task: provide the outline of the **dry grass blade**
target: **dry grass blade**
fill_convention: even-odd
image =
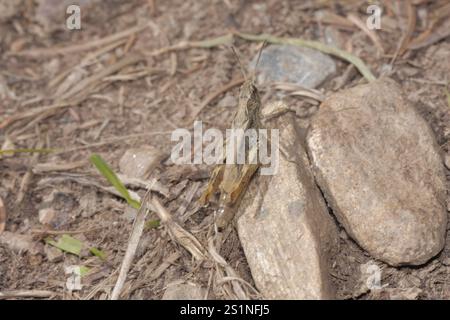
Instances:
[[[78,103],[71,101],[73,102],[60,102],[47,106],[32,109],[9,117],[4,120],[0,123],[0,129],[3,129],[11,125],[15,122],[21,120],[32,117],[35,117],[43,113],[50,111],[54,111],[61,108],[65,108],[71,105],[74,105]]]
[[[168,229],[169,233],[172,237],[174,241],[178,243],[188,251],[196,260],[200,261],[206,259],[207,256],[206,251],[198,240],[194,236],[184,229],[177,223],[173,219],[169,212],[164,208],[156,197],[152,197],[151,203],[155,209],[157,214],[161,221]]]
[[[99,72],[95,74],[90,77],[83,80],[73,87],[67,92],[61,96],[62,101],[72,97],[76,94],[89,87],[90,87],[105,77],[114,73],[129,65],[134,64],[142,60],[144,58],[140,56],[128,56],[112,65],[107,67]]]
[[[224,281],[225,278],[231,277],[235,279],[240,278],[234,270],[217,251],[214,244],[214,238],[210,237],[208,244],[208,251],[210,255],[213,259],[219,266],[225,270],[227,277],[222,277],[217,282],[224,284],[228,281]],[[249,298],[247,294],[238,281],[234,280],[231,283],[233,290],[239,300],[248,300]]]
[[[363,31],[371,40],[377,48],[378,50],[378,55],[384,54],[384,49],[380,40],[378,36],[374,31],[367,28],[366,24],[362,21],[355,15],[350,13],[347,17],[347,19]]]
[[[117,280],[111,295],[111,300],[115,300],[119,299],[121,292],[126,280],[126,278],[135,254],[145,225],[145,221],[149,210],[146,205],[147,202],[151,196],[151,192],[152,191],[148,190],[142,202],[135,219],[133,227],[132,232],[129,239],[127,249],[122,262]]]
[[[407,16],[407,26],[402,37],[399,48],[398,53],[399,56],[402,56],[403,54],[407,49],[411,41],[416,25],[416,11],[414,5],[409,1],[404,1],[406,2],[402,2],[401,1],[402,5],[406,6]]]
[[[0,234],[5,230],[6,224],[6,217],[7,219],[6,213],[6,209],[3,202],[2,198],[0,196]]]
[[[271,85],[273,85],[274,89],[279,90],[287,91],[290,95],[295,95],[307,97],[311,98],[320,102],[322,102],[325,98],[324,94],[318,90],[302,87],[292,83],[279,82],[275,82]]]
[[[104,228],[102,227],[97,227],[88,229],[80,230],[75,230],[71,231],[69,230],[48,230],[32,229],[31,232],[32,234],[47,235],[61,235],[68,234],[66,235],[75,234],[80,234],[87,233],[100,230]]]
[[[84,160],[79,161],[66,163],[40,163],[35,165],[32,170],[34,174],[40,174],[49,172],[60,171],[68,171],[85,166],[88,162]]]
[[[81,67],[100,56],[108,52],[125,43],[127,39],[121,39],[121,40],[105,46],[99,49],[94,52],[91,52],[84,57],[80,62],[64,70],[58,75],[48,82],[48,86],[50,89],[61,83],[74,69]]]
[[[147,22],[146,24],[135,26],[117,33],[108,36],[100,39],[96,39],[89,41],[85,43],[72,45],[64,47],[59,47],[40,49],[35,48],[14,53],[10,53],[11,55],[26,56],[34,57],[45,56],[61,55],[71,53],[89,50],[95,48],[109,44],[127,37],[135,33],[140,32],[146,29],[149,25]]]
[[[414,50],[426,47],[435,43],[449,36],[450,36],[450,21],[449,17],[450,13],[450,3],[446,3],[446,4],[438,8],[434,11],[432,15],[431,22],[426,30],[417,36],[414,40],[409,43],[409,49]]]
[[[241,38],[251,41],[267,41],[268,43],[279,44],[288,44],[298,46],[311,48],[331,55],[335,56],[355,65],[355,66],[364,77],[370,82],[376,79],[370,70],[359,57],[357,57],[343,50],[339,49],[335,47],[328,46],[322,43],[315,41],[306,40],[295,38],[283,38],[270,35],[266,34],[262,34],[256,35],[237,32],[236,35]]]
[[[159,49],[150,53],[151,56],[156,56],[174,51],[186,50],[193,48],[210,48],[231,43],[233,39],[232,33],[226,35],[215,38],[208,39],[201,41],[183,41],[177,44],[167,47]]]

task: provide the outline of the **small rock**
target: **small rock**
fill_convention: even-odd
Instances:
[[[450,170],[450,154],[447,153],[445,156],[445,161],[444,159],[445,166],[448,167],[446,168]]]
[[[11,18],[18,14],[21,10],[22,0],[3,0],[5,1],[0,1],[0,23],[5,22],[6,22]]]
[[[428,125],[405,99],[399,86],[392,80],[386,78],[336,93],[325,100],[313,120],[307,136],[307,143],[317,182],[341,224],[345,227],[347,233],[375,258],[394,266],[403,265],[421,265],[434,256],[443,248],[447,221],[447,214],[444,207],[446,190],[444,172],[439,147]]]
[[[205,289],[200,286],[196,284],[190,283],[177,283],[173,284],[169,284],[161,300],[204,300],[205,296]]]
[[[42,208],[44,209],[40,209],[38,214],[39,218],[39,222],[44,225],[50,225],[55,218],[56,217],[56,213],[54,209],[52,208]]]
[[[46,256],[48,261],[53,263],[61,261],[63,257],[63,253],[61,250],[49,245],[46,245],[44,248],[44,252]]]
[[[95,191],[90,191],[82,196],[79,201],[79,208],[82,217],[87,218],[91,217],[96,211],[97,209],[97,197]]]
[[[442,264],[446,266],[450,266],[450,257],[445,258],[442,262]]]
[[[261,85],[266,85],[272,82],[287,82],[292,83],[309,88],[315,88],[328,78],[331,75],[336,72],[336,67],[334,61],[327,55],[312,49],[299,47],[291,45],[270,45],[262,51],[259,63],[257,67],[257,82]],[[250,69],[254,69],[257,59],[257,55],[250,64]]]
[[[272,120],[280,131],[280,139],[283,143],[284,153],[289,154],[289,159],[279,156],[279,165],[277,173],[271,176],[256,176],[252,181],[239,208],[237,226],[240,239],[254,280],[264,299],[334,299],[335,294],[330,277],[331,258],[338,246],[338,238],[337,231],[318,188],[315,183],[306,154],[291,114]]]
[[[119,164],[120,170],[122,173],[130,177],[144,179],[151,172],[153,168],[157,166],[161,158],[161,152],[157,149],[151,146],[148,146],[140,148],[135,148],[127,150],[120,160]]]

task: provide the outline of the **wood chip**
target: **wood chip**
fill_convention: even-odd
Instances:
[[[6,224],[6,209],[3,202],[2,198],[0,196],[0,234],[5,230]]]

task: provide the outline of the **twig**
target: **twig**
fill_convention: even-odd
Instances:
[[[154,51],[149,54],[151,56],[157,56],[166,53],[194,48],[210,48],[215,47],[221,45],[228,44],[232,42],[233,38],[232,34],[228,34],[226,35],[220,36],[216,38],[213,38],[201,41],[181,41],[180,43],[170,46],[159,49]]]
[[[345,51],[332,46],[328,46],[322,43],[315,41],[306,40],[295,38],[285,38],[277,37],[266,34],[255,35],[236,32],[235,35],[243,39],[251,41],[265,41],[269,43],[280,44],[288,44],[298,46],[311,48],[325,53],[333,55],[355,65],[355,66],[364,77],[370,82],[376,80],[375,76],[374,76],[370,70],[359,57],[353,55]]]
[[[48,235],[54,235],[73,234],[78,234],[87,233],[103,229],[102,227],[97,227],[88,229],[80,230],[72,230],[74,231],[66,230],[49,230],[33,229],[32,228],[31,233],[35,234]]]
[[[174,221],[167,209],[163,207],[156,197],[152,197],[151,203],[155,209],[156,212],[162,223],[167,226],[169,233],[173,239],[188,251],[196,260],[200,261],[206,259],[207,255],[206,251],[198,240],[190,233],[181,227],[178,223]]]
[[[4,299],[19,298],[48,298],[56,295],[56,293],[51,291],[43,290],[15,290],[13,291],[8,291],[0,292],[0,300]]]
[[[71,170],[85,166],[88,162],[86,160],[82,160],[80,161],[65,163],[40,163],[35,165],[32,170],[34,174],[40,174],[48,172],[59,171],[67,171]]]
[[[145,223],[146,218],[148,213],[147,202],[151,196],[151,190],[148,190],[142,202],[139,210],[135,219],[132,232],[130,237],[125,255],[123,259],[118,278],[115,285],[110,298],[112,300],[116,300],[119,298],[129,270],[133,259],[135,254],[142,234],[144,229]]]
[[[6,217],[7,219],[6,213],[6,209],[3,202],[2,198],[0,196],[0,234],[5,230],[6,224]]]
[[[83,90],[91,86],[95,83],[99,81],[103,78],[120,70],[124,67],[129,65],[134,64],[142,60],[144,58],[140,56],[128,56],[114,64],[105,68],[99,72],[94,74],[90,77],[83,80],[73,87],[67,92],[61,96],[61,100],[65,100],[73,96]]]

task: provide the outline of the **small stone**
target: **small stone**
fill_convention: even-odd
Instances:
[[[81,197],[79,201],[79,208],[82,217],[87,218],[91,217],[96,212],[97,208],[97,197],[95,192],[88,192]]]
[[[445,156],[444,162],[446,167],[450,170],[450,154],[447,153]]]
[[[443,261],[442,259],[442,264],[446,266],[450,266],[450,257],[445,258]]]
[[[190,283],[177,283],[173,284],[169,284],[161,300],[205,300],[205,289],[200,286],[196,284]]]
[[[280,128],[279,140],[283,142],[283,151],[290,158],[280,155],[278,162],[278,170],[274,175],[258,176],[254,178],[245,194],[238,211],[237,229],[255,284],[265,299],[331,299],[335,297],[335,293],[330,276],[331,258],[338,247],[338,237],[336,227],[328,211],[320,192],[315,183],[308,159],[296,126],[290,113],[272,121],[276,128]]]
[[[63,257],[63,253],[61,250],[49,245],[46,245],[44,248],[44,252],[46,256],[48,261],[53,263],[61,261]]]
[[[439,147],[431,130],[425,121],[413,107],[408,104],[397,83],[387,78],[384,78],[337,93],[325,99],[313,120],[306,139],[317,182],[336,216],[349,235],[374,257],[394,266],[403,265],[419,265],[425,263],[443,248],[447,221],[447,214],[445,209],[446,181]]]
[[[44,225],[51,225],[56,216],[56,213],[54,209],[52,208],[42,208],[44,209],[40,209],[38,214],[39,218],[39,222]]]
[[[266,85],[275,82],[287,82],[308,88],[315,88],[325,81],[329,76],[336,72],[336,67],[334,61],[327,55],[313,49],[300,47],[292,45],[270,45],[262,51],[260,59],[257,68],[257,81],[259,85]],[[257,59],[257,55],[250,64],[250,69],[254,69]]]
[[[153,168],[157,166],[161,158],[161,152],[157,149],[151,146],[147,146],[140,148],[135,148],[127,150],[120,160],[119,165],[121,172],[126,175],[133,178],[139,178],[144,179],[150,173]]]

